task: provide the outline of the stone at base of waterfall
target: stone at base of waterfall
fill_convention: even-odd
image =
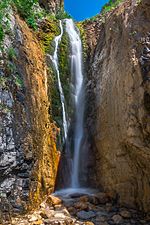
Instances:
[[[46,219],[44,220],[44,224],[51,225],[49,224],[56,225],[66,225],[64,224],[70,225],[75,224],[75,220],[71,218],[61,218],[55,219],[57,218],[54,218],[50,219]]]
[[[55,206],[57,205],[61,205],[62,204],[62,200],[59,198],[52,195],[49,195],[46,202],[47,204]]]
[[[106,222],[99,222],[98,225],[110,225]]]
[[[89,196],[89,202],[95,205],[102,204],[107,204],[105,203],[109,202],[110,198],[109,198],[108,194],[101,192],[96,194],[95,194],[91,196]]]
[[[107,221],[107,217],[105,216],[101,216],[96,218],[96,222],[106,222]]]
[[[123,218],[128,219],[132,218],[131,217],[131,213],[129,211],[125,210],[124,210],[120,212],[120,214]]]
[[[85,195],[85,196],[80,197],[79,201],[80,200],[82,202],[88,202],[89,200],[88,196]]]
[[[87,211],[81,210],[83,211],[79,211],[77,214],[77,217],[83,220],[87,220],[95,217],[96,215],[96,213],[92,211]]]
[[[73,207],[69,207],[68,209],[69,213],[73,214],[74,216],[76,214],[77,210]]]
[[[112,203],[106,203],[106,207],[105,208],[107,212],[112,212],[113,210],[113,208]]]
[[[78,202],[74,204],[74,206],[75,208],[80,210],[84,210],[88,209],[88,203],[86,202]]]
[[[112,221],[113,220],[115,224],[120,224],[123,220],[123,218],[119,215],[115,215],[112,217]]]

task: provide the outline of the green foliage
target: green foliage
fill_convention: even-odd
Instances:
[[[2,0],[4,1],[0,1],[0,47],[1,49],[2,42],[4,38],[5,29],[8,30],[9,26],[8,20],[9,16],[7,10],[7,9],[9,6],[12,0]],[[5,16],[5,20],[4,22],[4,18]]]
[[[141,0],[136,0],[136,3],[139,4],[143,1]]]
[[[63,33],[62,39],[59,45],[58,58],[59,56],[59,65],[60,77],[62,85],[65,98],[67,107],[67,112],[70,116],[71,112],[72,114],[70,105],[71,104],[69,95],[70,89],[70,80],[71,76],[70,75],[69,56],[70,47],[69,45],[68,36],[66,32]],[[51,70],[51,83],[52,81],[51,90],[51,100],[52,116],[53,120],[55,120],[57,124],[58,127],[63,127],[62,114],[62,107],[61,103],[59,90],[58,85],[57,75],[55,69],[55,67],[52,72]]]
[[[34,28],[32,29],[37,30],[37,23],[34,15],[30,15],[26,20],[27,23],[29,27]]]
[[[16,53],[16,52],[14,48],[10,47],[8,50],[7,55],[8,53],[8,59],[11,61],[16,60],[16,56],[17,58]]]
[[[67,18],[71,18],[71,16],[65,11],[61,9],[61,10],[58,11],[55,18],[59,20],[66,19]]]
[[[15,6],[16,6],[18,11],[23,18],[25,19],[31,16],[33,6],[39,1],[37,0],[14,0]]]
[[[69,56],[68,58],[69,54],[70,47],[69,44],[69,40],[68,36],[66,32],[64,32],[61,42],[59,46],[59,50],[58,54],[59,58],[59,63],[60,77],[63,88],[65,98],[67,106],[70,104],[70,97],[69,99],[70,93],[69,95],[70,89],[70,73]],[[68,110],[69,110],[69,108],[68,106]]]
[[[55,18],[55,20],[51,19],[48,17],[46,21],[47,22],[43,22],[37,35],[39,39],[41,42],[44,52],[47,53],[52,54],[54,49],[53,48],[53,41],[56,35],[57,36],[60,32],[58,24],[58,22]]]
[[[6,88],[7,78],[3,76],[0,76],[0,86],[4,88],[5,86]]]
[[[115,8],[118,4],[122,2],[124,0],[110,0],[107,4],[106,3],[102,9],[102,13],[104,14],[110,11]]]
[[[48,79],[49,87],[51,87],[47,90],[49,90],[48,96],[50,96],[51,104],[51,110],[50,115],[52,115],[53,120],[56,121],[58,127],[62,127],[63,126],[62,121],[62,108],[60,100],[60,96],[58,86],[57,77],[56,73],[52,70],[52,65],[50,68],[49,66],[48,75],[49,73]]]
[[[6,32],[7,34],[10,30],[9,16],[8,9],[11,5],[15,7],[20,15],[21,16],[25,19],[29,27],[33,28],[35,31],[37,28],[37,20],[43,17],[44,15],[44,10],[37,10],[35,6],[37,6],[38,0],[4,0],[0,1],[0,47],[4,38]]]
[[[17,74],[15,77],[15,83],[18,88],[22,88],[24,85],[23,81],[19,75]]]
[[[35,31],[37,28],[37,19],[42,16],[41,15],[38,11],[37,15],[35,11],[34,12],[34,7],[38,1],[39,0],[14,0],[15,6],[16,6],[19,13],[26,21],[29,27],[33,28]]]
[[[4,38],[4,32],[2,24],[0,24],[0,44],[1,44]]]
[[[80,32],[81,39],[82,41],[83,52],[84,60],[86,58],[87,54],[86,55],[87,51],[87,47],[88,49],[86,38],[86,33],[84,29],[84,25],[83,22],[80,22],[76,23],[76,24]]]
[[[1,103],[0,104],[0,111],[5,114],[9,113],[11,110],[9,107]]]

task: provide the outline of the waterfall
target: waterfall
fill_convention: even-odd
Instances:
[[[72,95],[74,96],[75,108],[74,107],[75,117],[75,122],[73,134],[74,135],[73,140],[74,153],[73,160],[72,170],[71,179],[71,188],[78,188],[80,187],[79,180],[79,174],[80,152],[83,135],[83,127],[84,107],[84,91],[83,82],[82,61],[82,43],[80,37],[79,31],[78,30],[75,26],[72,19],[65,19],[66,25],[66,31],[69,37],[71,50],[71,57],[70,55],[71,61],[71,76],[72,84],[74,91]]]
[[[57,74],[58,85],[60,96],[60,97],[62,108],[63,122],[64,136],[65,140],[67,137],[67,130],[68,128],[67,123],[67,119],[65,107],[65,100],[62,86],[60,78],[59,66],[58,57],[58,52],[59,44],[61,41],[62,36],[63,34],[63,30],[62,21],[60,21],[60,35],[56,36],[54,40],[55,44],[55,50],[53,56],[51,56],[52,61]]]

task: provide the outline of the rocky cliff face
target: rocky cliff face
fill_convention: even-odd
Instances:
[[[38,41],[33,33],[23,21],[18,16],[14,16],[14,12],[11,12],[11,29],[12,35],[6,35],[4,42],[4,51],[1,52],[0,69],[0,79],[1,83],[0,88],[0,119],[0,174],[0,191],[3,205],[1,205],[2,211],[6,209],[11,210],[12,206],[15,212],[21,212],[27,209],[36,207],[46,194],[52,192],[54,187],[56,172],[57,174],[58,155],[56,148],[56,139],[57,129],[50,117],[49,112],[51,107],[48,100],[47,71],[47,67],[45,63],[45,58]]]
[[[108,13],[104,16],[99,17],[95,22],[88,22],[84,25],[87,32],[88,49],[87,88],[87,127],[89,131],[89,138],[93,147],[92,149],[96,155],[96,167],[97,185],[103,187],[104,190],[115,191],[121,204],[127,204],[131,206],[137,206],[141,209],[146,211],[150,210],[150,163],[150,93],[149,83],[150,67],[150,16],[149,12],[150,8],[150,3],[148,0],[136,1],[126,1],[118,6],[115,10]]]
[[[44,7],[44,8],[48,10],[52,13],[58,13],[56,12],[63,8],[63,0],[39,0],[40,5]]]

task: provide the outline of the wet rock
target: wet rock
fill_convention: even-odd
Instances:
[[[98,225],[110,225],[106,222],[99,222]]]
[[[107,212],[112,212],[113,211],[113,207],[111,203],[106,203],[106,207],[105,208]]]
[[[83,196],[79,198],[79,201],[84,202],[88,202],[89,200],[88,196]]]
[[[89,200],[91,203],[96,205],[99,204],[106,204],[108,201],[108,197],[106,193],[99,193],[95,194],[95,195],[90,197]]]
[[[77,209],[81,210],[85,210],[89,207],[88,206],[87,202],[78,202],[74,204],[74,207]]]
[[[75,215],[77,212],[77,210],[73,207],[69,207],[68,210],[72,215]]]
[[[84,220],[91,219],[89,218],[94,218],[96,215],[96,213],[92,211],[81,211],[77,213],[77,217]]]
[[[101,216],[96,218],[96,222],[103,222],[107,221],[107,217],[105,216]]]
[[[108,213],[105,211],[98,211],[97,213],[96,211],[96,216],[100,216],[98,217],[104,216],[108,216]]]
[[[115,224],[120,224],[123,220],[121,216],[119,215],[115,215],[112,217],[112,221],[113,220]]]
[[[130,219],[131,217],[131,213],[129,211],[125,210],[123,211],[121,211],[120,214],[123,218]]]

